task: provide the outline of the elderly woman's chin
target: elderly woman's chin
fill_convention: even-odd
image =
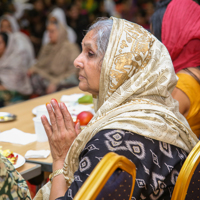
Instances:
[[[98,95],[99,91],[99,88],[95,87],[90,87],[90,85],[84,82],[80,81],[79,84],[79,89],[85,92],[91,93],[93,95]]]
[[[87,86],[85,82],[84,84],[84,82],[80,80],[79,85],[79,89],[86,92],[90,92],[88,90],[88,86]]]

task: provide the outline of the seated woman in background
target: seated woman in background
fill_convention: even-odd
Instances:
[[[152,29],[156,36],[160,37],[162,42],[167,48],[171,56],[175,71],[179,79],[175,89],[173,90],[172,95],[175,99],[179,101],[179,110],[186,118],[191,128],[196,135],[200,138],[200,6],[195,2],[191,0],[174,0],[169,3],[171,1],[164,1],[154,14],[152,17]]]
[[[6,14],[7,15],[3,15],[0,20],[0,31],[2,32],[13,33],[13,37],[15,37],[16,45],[17,49],[24,52],[24,57],[23,57],[27,63],[25,66],[27,70],[29,68],[34,64],[35,59],[34,50],[33,46],[28,36],[21,32],[18,24],[15,18],[10,15]]]
[[[52,126],[50,125],[46,117],[42,115],[42,122],[47,134],[53,160],[53,174],[50,182],[41,189],[34,199],[73,199],[73,198],[99,161],[103,157],[109,152],[113,152],[126,157],[135,163],[137,169],[136,176],[136,182],[132,199],[170,199],[178,174],[185,159],[198,140],[196,136],[191,130],[186,120],[178,111],[178,102],[172,98],[171,93],[177,82],[171,59],[165,46],[161,43],[150,33],[140,26],[122,19],[113,18],[101,20],[92,25],[82,42],[82,53],[78,56],[74,62],[75,67],[79,69],[79,89],[92,93],[94,100],[94,105],[96,113],[88,125],[81,131],[78,123],[74,126],[73,121],[64,103],[58,104],[55,99],[51,99],[51,104],[47,104],[47,108]],[[125,191],[124,195],[129,195]]]
[[[19,49],[18,48],[16,39],[11,32],[10,34],[0,32],[0,100],[2,103],[1,107],[7,105],[11,102],[13,102],[26,99],[28,95],[32,94],[32,88],[30,80],[27,74],[27,63],[25,58],[26,56],[25,50]]]
[[[8,160],[7,158],[0,154],[0,198],[3,199],[22,199],[31,200],[31,196],[26,182],[23,178],[17,171],[14,167]]]
[[[57,23],[49,23],[47,28],[49,33],[50,42],[42,47],[39,54],[38,59],[36,64],[30,68],[29,73],[31,77],[32,83],[34,90],[34,94],[42,95],[52,93],[58,90],[63,86],[68,87],[78,85],[77,72],[73,65],[74,60],[80,52],[78,47],[76,44],[70,43],[67,39],[67,33],[65,29],[61,24]]]
[[[50,14],[49,14],[47,23],[51,22],[55,23],[59,23],[63,25],[63,26],[66,30],[68,40],[72,43],[76,43],[77,37],[76,33],[75,32],[67,23],[66,17],[64,11],[60,8],[54,8]],[[43,45],[49,43],[50,39],[49,37],[48,30],[46,32],[45,30],[42,41]]]

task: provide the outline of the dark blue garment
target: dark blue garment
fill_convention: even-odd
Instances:
[[[183,163],[187,157],[187,153],[183,150],[175,146],[146,137],[128,131],[120,130],[102,130],[93,137],[86,145],[84,149],[81,153],[79,157],[80,162],[79,165],[79,169],[75,172],[74,177],[74,181],[66,192],[65,196],[57,199],[64,200],[71,200],[75,195],[81,187],[84,182],[98,163],[106,154],[110,152],[114,152],[118,154],[126,157],[132,161],[136,166],[137,170],[136,175],[136,180],[132,200],[137,200],[141,199],[150,200],[157,200],[155,199],[164,200],[170,200],[171,198],[175,183]],[[104,200],[109,199],[115,199],[107,197],[109,198],[104,198]],[[131,193],[127,191],[126,196]]]

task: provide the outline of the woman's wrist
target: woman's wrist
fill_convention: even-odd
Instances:
[[[68,188],[63,174],[59,174],[59,175],[53,177],[51,184],[52,184],[51,190],[50,197],[49,199],[51,200],[52,199],[54,200],[59,197],[64,196]]]
[[[50,181],[52,181],[54,177],[58,176],[59,175],[63,174],[63,169],[64,161],[63,161],[57,160],[59,161],[54,161],[52,167],[52,169],[53,167],[52,172],[49,177]]]
[[[49,178],[51,182],[52,182],[52,181],[55,177],[59,175],[63,175],[63,169],[59,169],[57,170],[56,170],[49,175]]]
[[[53,172],[59,169],[62,169],[64,165],[64,161],[54,161],[52,165],[52,170]]]

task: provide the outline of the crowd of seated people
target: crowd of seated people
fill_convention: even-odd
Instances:
[[[0,16],[0,31],[7,35],[9,45],[6,44],[7,51],[2,51],[0,61],[1,71],[0,83],[4,89],[0,89],[0,107],[31,98],[47,94],[66,88],[78,85],[77,70],[73,69],[73,61],[82,48],[81,43],[87,29],[97,17],[108,17],[112,16],[121,17],[139,24],[149,30],[149,16],[153,13],[154,1],[148,1],[142,4],[138,2],[110,0],[103,1],[87,0],[77,1],[63,0],[48,1],[46,0],[31,0],[24,2],[20,2],[10,1],[1,3]],[[13,87],[5,83],[5,79],[9,81],[8,72],[10,76],[16,74],[13,80]],[[22,89],[26,86],[20,87],[26,82],[27,89]],[[13,58],[5,62],[11,54]],[[52,39],[54,35],[58,34],[56,39]],[[10,44],[11,38],[14,43]],[[6,42],[2,40],[2,44]],[[20,77],[21,81],[17,81]]]

